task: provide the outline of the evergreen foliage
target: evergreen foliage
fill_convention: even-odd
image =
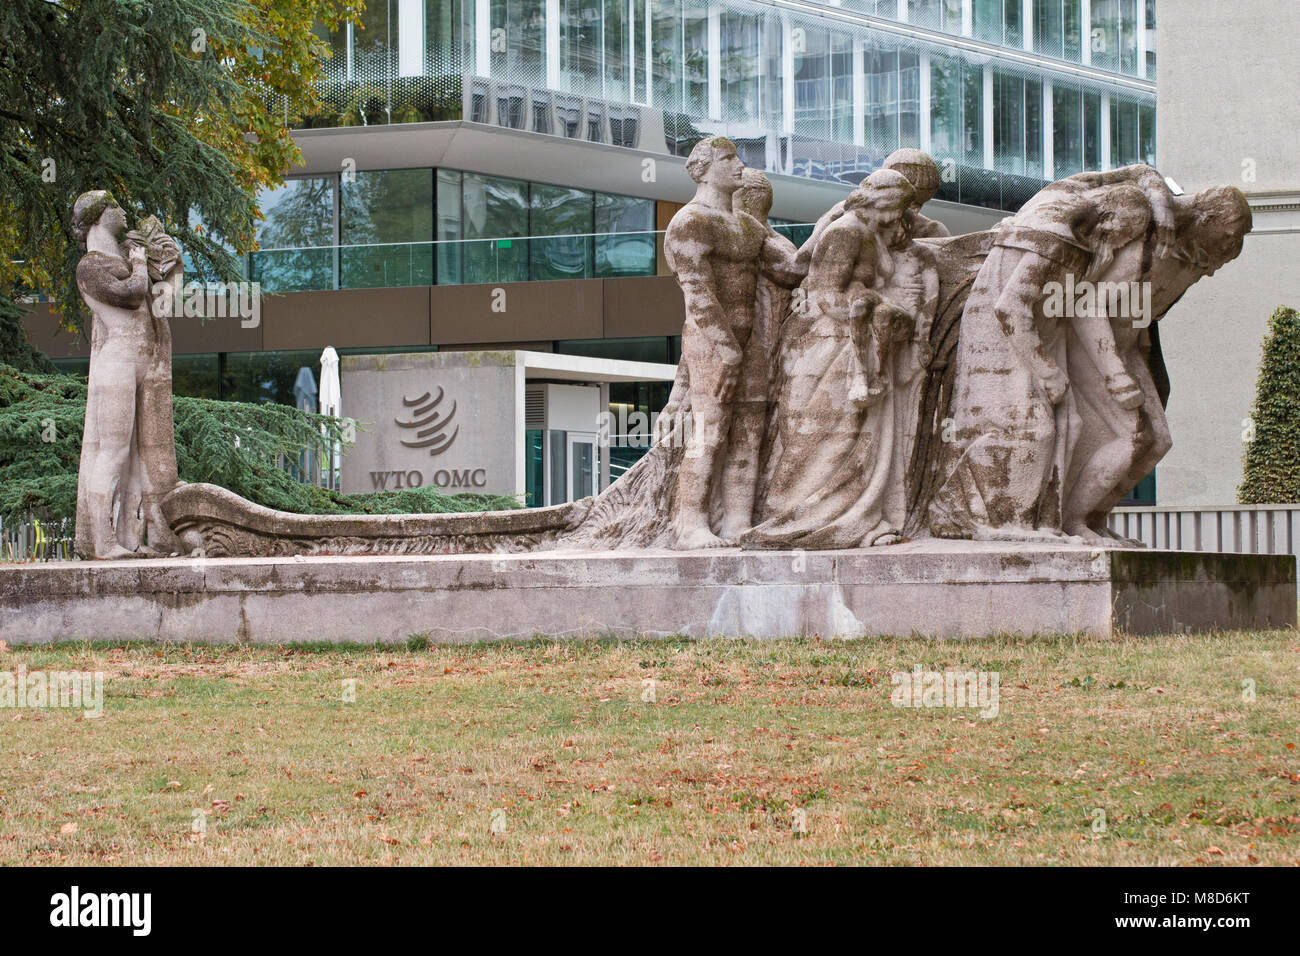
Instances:
[[[409,489],[402,492],[348,495],[301,483],[279,466],[280,457],[294,461],[306,449],[324,456],[331,441],[342,441],[347,422],[277,404],[256,404],[176,397],[174,407],[177,462],[182,481],[215,483],[268,508],[306,514],[382,514],[456,512],[517,508],[521,502],[511,497],[476,494],[445,495],[434,488]],[[28,511],[53,520],[75,517],[77,480],[87,389],[85,380],[72,375],[28,373],[0,364],[0,521],[20,520]]]
[[[258,188],[280,185],[284,171],[302,160],[285,124],[286,117],[320,108],[316,84],[329,49],[322,32],[358,18],[361,0],[6,0],[0,6],[0,361],[25,363],[14,304],[15,289],[49,292],[69,329],[83,330],[86,318],[75,284],[75,265],[81,254],[68,221],[75,197],[90,189],[109,189],[134,223],[145,215],[157,215],[204,275],[238,280],[238,254],[254,246]]]
[[[1254,406],[1252,410],[1253,438],[1246,446],[1243,481],[1238,490],[1238,501],[1243,504],[1275,504],[1300,502],[1300,316],[1295,308],[1279,307],[1271,317],[1269,331],[1265,339]]]

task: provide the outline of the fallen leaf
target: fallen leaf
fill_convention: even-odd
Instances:
[[[78,832],[79,827],[76,822],[70,822],[61,826],[60,831],[61,835],[72,835]]]

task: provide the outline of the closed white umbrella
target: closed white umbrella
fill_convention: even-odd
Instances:
[[[341,385],[339,371],[339,357],[334,347],[325,347],[320,359],[321,371],[319,390],[319,409],[321,414],[329,415],[337,418],[341,417]],[[330,488],[338,488],[340,483],[341,449],[334,443],[331,450],[326,476],[326,486]]]
[[[321,372],[319,390],[319,413],[341,418],[341,385],[339,371],[339,358],[335,349],[327,346],[320,357]]]

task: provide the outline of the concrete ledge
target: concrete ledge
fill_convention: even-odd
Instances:
[[[568,552],[411,556],[188,559],[0,566],[0,635],[11,643],[120,639],[219,642],[403,642],[414,633],[445,642],[499,639],[665,636],[778,638],[791,636],[856,637],[918,634],[951,637],[1038,633],[1137,634],[1191,630],[1283,627],[1296,625],[1296,564],[1291,556],[1107,550],[966,542],[917,541],[886,548],[838,552],[714,551]]]

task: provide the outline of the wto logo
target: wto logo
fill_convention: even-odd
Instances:
[[[444,416],[436,409],[445,396],[444,388],[439,387],[436,399],[428,392],[414,399],[403,397],[403,403],[411,417],[411,421],[394,420],[401,429],[416,429],[414,440],[400,439],[402,445],[413,448],[429,448],[430,456],[435,456],[449,449],[460,431],[458,425],[449,435],[445,432],[456,412],[456,402],[452,403],[451,410]]]

